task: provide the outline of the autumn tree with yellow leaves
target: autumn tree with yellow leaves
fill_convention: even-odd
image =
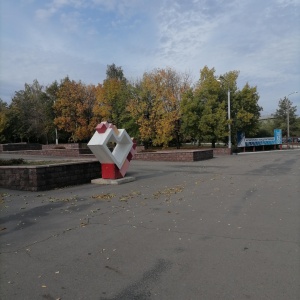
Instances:
[[[95,124],[105,120],[111,122],[119,128],[126,128],[129,134],[133,134],[134,128],[133,130],[134,125],[128,112],[127,107],[129,103],[131,96],[132,87],[131,85],[124,76],[122,68],[113,64],[107,66],[106,77],[103,84],[99,84],[96,88],[96,101],[93,110]]]
[[[57,95],[57,99],[54,105],[55,116],[54,122],[58,129],[63,130],[70,133],[71,135],[70,141],[75,142],[89,139],[94,131],[95,125],[93,122],[93,108],[96,100],[95,93],[95,85],[84,85],[81,81],[77,82],[66,77],[61,83]]]
[[[180,104],[183,93],[188,90],[190,85],[189,76],[185,74],[180,74],[170,68],[166,69],[156,69],[153,71],[148,73],[144,73],[143,77],[135,86],[135,92],[131,101],[128,107],[131,115],[139,126],[140,138],[146,146],[151,142],[154,145],[162,145],[166,148],[171,140],[178,138],[180,128],[178,128],[181,116],[180,109]]]
[[[178,147],[183,139],[197,139],[199,143],[211,141],[213,147],[220,141],[227,142],[229,134],[228,127],[229,121],[231,125],[232,141],[234,145],[237,131],[243,130],[247,136],[254,136],[258,129],[258,124],[261,108],[258,104],[259,96],[256,88],[246,83],[240,91],[237,87],[238,71],[229,71],[221,76],[216,76],[214,68],[210,69],[206,66],[200,70],[200,77],[195,85],[191,86],[189,75],[177,72],[173,68],[157,69],[144,73],[142,78],[134,82],[130,82],[125,78],[122,68],[113,64],[107,66],[106,79],[97,85],[86,85],[79,81],[70,80],[68,77],[45,88],[35,80],[32,85],[25,83],[25,89],[16,92],[9,106],[0,99],[0,139],[5,142],[18,141],[54,141],[55,126],[59,132],[62,141],[84,142],[89,140],[94,132],[96,125],[102,121],[110,121],[119,128],[125,128],[130,135],[139,139],[146,147],[150,145],[167,147],[175,141]],[[231,107],[231,117],[228,121],[228,107],[227,94],[230,89]]]

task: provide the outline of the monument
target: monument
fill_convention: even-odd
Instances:
[[[131,161],[136,151],[136,142],[130,138],[125,129],[119,129],[114,125],[105,121],[97,125],[95,132],[88,144],[88,146],[93,153],[100,162],[101,164],[101,168],[102,180],[92,180],[93,183],[104,183],[116,184],[136,180],[132,177],[127,177],[127,180],[119,180],[125,178],[125,175],[129,167]]]

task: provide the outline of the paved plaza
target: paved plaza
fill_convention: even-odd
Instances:
[[[133,161],[126,176],[134,176],[136,181],[120,185],[107,185],[87,184],[42,192],[28,192],[0,189],[1,214],[0,225],[1,246],[0,251],[0,299],[5,300],[47,299],[52,300],[148,300],[152,299],[191,300],[203,299],[238,300],[249,299],[296,300],[300,298],[300,150],[286,150],[270,152],[245,154],[220,157],[204,161],[185,163]]]

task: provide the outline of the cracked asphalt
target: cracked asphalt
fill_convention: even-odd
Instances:
[[[42,192],[29,192],[0,189],[1,214],[0,225],[1,244],[0,249],[0,295],[1,300],[22,299],[72,300],[77,299],[127,300],[174,299],[250,299],[295,300],[300,298],[300,151],[292,150],[218,157],[207,161],[187,163],[155,162],[132,161],[128,175],[136,177],[136,181],[120,185],[110,186],[87,184]]]

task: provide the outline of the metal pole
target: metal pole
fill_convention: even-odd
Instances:
[[[228,148],[231,149],[231,126],[230,121],[231,117],[230,112],[231,114],[230,103],[230,89],[228,85],[228,123],[229,121],[228,126],[229,135],[228,138]]]
[[[57,127],[55,127],[55,133],[56,141],[56,145],[58,145],[58,136]],[[56,102],[56,101],[55,99],[54,102],[54,106]]]
[[[287,139],[289,140],[290,133],[289,130],[289,104],[287,100]]]
[[[230,95],[230,91],[229,82],[222,76],[220,76],[220,78],[216,80],[220,82],[222,81],[220,80],[224,80],[227,84],[228,88],[228,149],[231,149],[232,145],[231,138],[231,123],[230,125],[231,117],[231,112]]]
[[[56,145],[58,145],[58,139],[57,126],[55,129],[56,141]]]

